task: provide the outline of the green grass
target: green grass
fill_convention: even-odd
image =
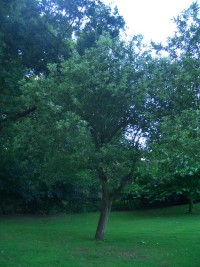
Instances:
[[[98,213],[67,215],[52,217],[0,217],[0,266],[3,267],[96,267],[138,267],[142,266],[153,267],[200,267],[200,205],[198,204],[194,215],[186,214],[187,207],[183,206],[144,211],[122,212],[112,212],[110,217],[105,242],[96,242],[93,238],[98,218]]]

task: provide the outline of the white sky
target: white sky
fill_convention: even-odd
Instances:
[[[152,40],[158,42],[165,41],[168,36],[172,35],[175,30],[175,27],[172,21],[173,17],[175,17],[182,11],[190,6],[194,0],[102,0],[105,4],[114,3],[111,5],[119,7],[118,8],[119,13],[124,17],[127,27],[128,27],[127,31],[128,35],[140,34],[144,35],[146,41]],[[197,1],[200,3],[200,0]]]

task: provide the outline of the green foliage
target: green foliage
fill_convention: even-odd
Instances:
[[[87,47],[91,47],[103,31],[107,31],[111,33],[115,32],[115,36],[119,35],[120,30],[124,24],[123,19],[119,16],[117,11],[113,12],[100,1],[82,0],[77,1],[73,0],[67,1],[61,1],[57,0],[53,1],[25,0],[20,1],[14,0],[9,1],[2,1],[0,4],[0,65],[0,92],[1,100],[0,119],[1,127],[4,126],[4,121],[11,121],[15,118],[24,116],[21,110],[21,103],[17,97],[23,93],[19,89],[19,82],[23,77],[31,75],[32,73],[39,74],[48,74],[47,63],[59,63],[63,59],[67,60],[70,56],[71,52],[75,45],[74,36],[77,40],[82,32],[87,31],[88,35],[95,31],[97,27],[103,27],[96,38],[93,43],[88,45],[84,48],[82,47],[82,53]],[[98,17],[98,22],[94,23],[94,17]],[[59,65],[56,70],[59,72]]]
[[[115,38],[120,36],[120,31],[124,29],[125,23],[123,17],[120,16],[116,7],[113,11],[110,6],[106,6],[106,5],[99,1],[91,1],[89,6],[87,2],[87,7],[86,14],[89,19],[86,23],[84,28],[80,34],[78,39],[77,42],[77,49],[80,54],[83,54],[86,49],[92,47],[96,45],[96,41],[98,40],[100,36],[106,32],[110,34],[111,38]]]
[[[175,34],[172,38],[169,38],[167,49],[172,57],[175,58],[179,57],[181,55],[185,56],[186,55],[187,57],[199,59],[199,53],[200,31],[200,25],[199,6],[198,2],[193,2],[190,7],[182,12],[178,17],[174,19],[175,25],[176,23],[177,30]]]
[[[103,169],[107,182],[110,193],[114,195],[125,183],[124,179],[130,172],[135,171],[135,166],[140,158],[140,151],[139,136],[145,135],[148,128],[151,127],[152,122],[146,115],[145,111],[148,106],[145,89],[146,88],[138,86],[146,70],[137,68],[137,64],[144,64],[144,60],[152,60],[150,56],[146,53],[138,52],[138,47],[139,39],[137,44],[126,45],[123,41],[113,40],[107,35],[100,38],[95,47],[87,50],[82,56],[75,52],[69,60],[63,62],[60,66],[60,74],[57,75],[55,65],[49,65],[50,76],[46,79],[43,75],[36,80],[30,80],[30,82],[25,84],[23,91],[28,98],[33,96],[34,91],[37,97],[32,98],[33,104],[37,103],[38,107],[37,112],[46,115],[42,123],[48,122],[55,119],[58,133],[54,133],[54,137],[58,135],[60,136],[57,147],[61,147],[64,152],[62,159],[66,158],[69,152],[69,156],[66,160],[77,172],[78,166],[76,165],[82,163],[82,167],[98,173],[99,168]],[[75,151],[64,149],[70,143],[75,146]],[[71,123],[73,132],[71,135],[68,127]],[[127,131],[130,131],[132,138],[127,138]],[[61,172],[63,171],[60,165],[57,163]],[[55,114],[50,115],[51,109]],[[50,164],[50,170],[54,165]],[[132,63],[137,62],[136,66]],[[148,108],[150,113],[151,107]],[[48,158],[52,159],[52,155]]]
[[[138,183],[140,187],[140,195],[145,197],[151,201],[167,199],[171,194],[181,194],[195,200],[199,198],[199,168],[200,164],[199,137],[199,90],[200,86],[199,73],[200,68],[199,61],[199,7],[197,3],[193,3],[188,9],[181,13],[175,21],[177,26],[177,30],[173,37],[168,39],[168,44],[164,47],[157,45],[155,48],[163,50],[169,55],[165,58],[159,54],[155,58],[147,77],[152,79],[144,82],[150,86],[149,103],[160,108],[157,109],[160,114],[155,121],[155,125],[148,134],[147,150],[138,172]],[[134,196],[134,185],[130,191]],[[155,117],[156,113],[150,114]]]
[[[199,193],[199,165],[200,161],[199,140],[199,131],[197,121],[197,115],[195,110],[190,109],[182,112],[182,114],[173,118],[165,117],[162,121],[160,127],[160,139],[158,143],[153,145],[153,149],[150,153],[149,161],[152,165],[148,169],[156,180],[157,186],[161,186],[160,190],[161,196],[165,197],[175,192],[179,194],[184,194],[188,196],[191,192],[195,200]]]

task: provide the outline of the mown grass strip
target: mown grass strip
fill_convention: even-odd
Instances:
[[[98,267],[103,265],[105,267],[138,267],[142,266],[153,267],[180,267],[200,267],[200,255],[199,251],[200,245],[200,204],[196,206],[196,213],[192,215],[186,213],[187,207],[183,206],[159,209],[141,211],[125,212],[112,212],[108,226],[106,238],[105,242],[97,242],[93,239],[98,217],[98,213],[40,217],[26,217],[22,216],[16,217],[1,217],[0,226],[0,267],[42,267],[46,266],[51,267]]]

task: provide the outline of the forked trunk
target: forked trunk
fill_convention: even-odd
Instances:
[[[102,192],[102,198],[100,216],[95,236],[96,241],[97,240],[104,240],[105,236],[105,233],[108,220],[111,208],[112,202],[114,200],[118,197],[120,193],[130,180],[132,178],[133,174],[133,170],[131,170],[131,172],[123,178],[120,184],[116,189],[111,192],[110,193],[109,186],[108,181],[109,181],[103,169],[104,168],[99,168],[98,171],[98,176],[101,182]]]
[[[111,200],[106,198],[102,197],[102,203],[101,208],[100,215],[96,232],[95,237],[96,240],[104,240],[105,236],[106,226],[107,226],[108,218],[110,213],[112,202]]]

